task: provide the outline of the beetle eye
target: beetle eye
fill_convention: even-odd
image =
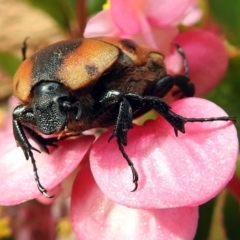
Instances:
[[[47,87],[47,90],[51,92],[55,90],[54,86],[51,85]]]
[[[54,95],[58,94],[58,93],[63,91],[63,88],[61,84],[56,82],[45,81],[38,84],[34,87],[34,95],[43,95],[54,94]]]
[[[51,83],[46,84],[46,83],[42,85],[41,90],[42,92],[46,93],[55,92],[59,87],[59,83],[49,82]]]

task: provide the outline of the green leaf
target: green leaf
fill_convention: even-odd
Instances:
[[[210,11],[213,16],[217,21],[223,25],[227,35],[228,39],[234,44],[240,46],[240,19],[239,15],[240,7],[240,1],[236,0],[231,1],[221,0],[210,0],[208,1],[209,3]]]
[[[236,176],[240,178],[240,157],[239,155],[237,163],[236,172],[235,171]]]
[[[240,222],[239,207],[239,203],[232,195],[228,193],[225,200],[225,204],[223,210],[223,221],[225,229],[225,234],[226,232],[227,239],[235,240],[239,240],[240,236]]]
[[[103,4],[107,3],[106,2],[106,0],[89,0],[87,1],[88,15],[90,16],[97,13],[98,12],[102,10]]]
[[[237,127],[239,134],[240,132],[240,79],[240,57],[236,57],[238,58],[231,59],[229,63],[229,68],[226,75],[220,85],[217,86],[213,91],[209,93],[206,97],[213,102],[214,102],[224,109],[229,115],[238,117],[237,118],[236,127]]]
[[[6,53],[0,53],[0,66],[8,75],[13,76],[15,73],[21,62],[22,61],[13,55]]]
[[[195,240],[199,240],[208,239],[208,236],[210,231],[212,218],[216,200],[215,198],[204,204],[199,207],[199,219],[197,231],[196,235],[194,239]]]

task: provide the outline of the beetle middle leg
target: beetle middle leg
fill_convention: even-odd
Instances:
[[[113,135],[109,138],[109,142],[113,137],[116,137],[119,149],[128,164],[131,168],[133,176],[133,181],[135,185],[133,191],[137,190],[138,186],[138,174],[132,162],[125,151],[123,147],[127,145],[127,131],[133,127],[132,122],[133,117],[132,108],[130,102],[134,102],[139,104],[139,107],[143,106],[143,107],[147,106],[155,110],[167,120],[174,129],[175,135],[178,136],[178,131],[185,133],[185,124],[188,122],[198,122],[221,121],[235,121],[235,117],[224,116],[220,117],[200,118],[190,118],[184,117],[173,112],[170,107],[165,101],[158,97],[154,96],[142,96],[138,94],[130,93],[125,93],[125,94],[115,90],[109,90],[99,101],[106,107],[110,107],[114,105],[119,104],[119,110],[116,123],[114,127]]]
[[[109,90],[100,100],[100,102],[106,107],[113,106],[111,105],[119,104],[119,110],[116,123],[114,127],[114,129],[113,133],[109,139],[110,142],[112,138],[116,137],[118,146],[120,151],[130,167],[132,172],[133,178],[133,182],[135,185],[134,189],[131,191],[135,191],[138,187],[138,174],[134,166],[134,165],[125,151],[123,147],[127,145],[127,134],[128,130],[132,128],[133,126],[132,122],[133,118],[132,112],[132,108],[129,102],[125,97],[124,94],[118,91],[114,90]]]

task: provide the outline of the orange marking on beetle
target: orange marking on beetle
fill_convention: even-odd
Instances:
[[[164,60],[164,56],[161,54],[155,49],[140,45],[131,40],[127,39],[123,39],[106,37],[97,37],[94,39],[97,39],[102,41],[113,45],[116,46],[122,50],[122,52],[132,59],[132,60],[136,66],[139,65],[143,65],[146,63],[150,56],[150,54],[154,54],[159,56],[158,57],[157,60],[159,65],[164,64],[163,62]],[[157,58],[153,59],[156,60],[156,59]]]
[[[30,101],[30,94],[32,86],[32,80],[31,75],[33,66],[31,58],[27,58],[21,65],[21,67],[19,68],[14,76],[13,81],[13,95],[20,99],[22,101],[26,103]]]
[[[82,44],[73,52],[65,57],[63,62],[59,70],[56,75],[67,86],[71,89],[74,90],[94,84],[98,79],[105,71],[107,69],[115,62],[119,55],[119,49],[113,45],[100,41],[93,39],[87,39],[86,41],[84,38]],[[94,70],[92,67],[94,65]]]

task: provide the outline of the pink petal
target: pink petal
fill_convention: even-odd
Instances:
[[[130,38],[131,38],[137,42],[137,43],[145,45],[156,49],[163,54],[165,54],[169,53],[169,50],[174,38],[176,37],[179,31],[177,27],[173,26],[166,27],[164,28],[160,28],[154,27],[149,25],[148,22],[142,22],[141,28],[142,28],[140,33],[134,36],[126,36]],[[145,26],[142,25],[145,23]],[[118,35],[121,36],[122,38],[122,35]]]
[[[184,26],[189,26],[193,25],[199,21],[202,17],[203,13],[202,9],[199,9],[201,8],[194,6],[192,6],[187,9],[187,11],[186,16],[182,19],[181,24],[186,25]]]
[[[103,10],[88,20],[84,33],[84,37],[88,37],[105,36],[118,36],[120,33],[120,31],[115,24],[112,19],[111,15],[110,10]]]
[[[71,214],[72,225],[77,236],[80,240],[103,239],[114,239],[118,240],[127,239],[164,239],[168,240],[173,239],[181,239],[188,240],[193,239],[196,231],[198,215],[198,207],[187,207],[167,209],[143,210],[133,209],[122,206],[110,200],[107,196],[102,193],[94,181],[92,175],[88,166],[80,172],[75,180],[72,193]]]
[[[117,26],[124,32],[131,33],[134,35],[140,32],[141,28],[141,23],[140,19],[146,18],[152,25],[160,27],[165,27],[171,25],[175,25],[176,21],[178,21],[183,17],[185,12],[189,7],[191,5],[196,3],[196,0],[181,0],[177,1],[173,0],[147,0],[149,1],[141,0],[124,0],[120,1],[116,0],[111,0],[111,9],[112,17]]]
[[[140,16],[144,18],[144,13],[147,3],[147,1],[141,0],[121,0],[123,1],[115,0],[111,0],[110,2],[111,8],[111,12],[112,18],[115,23],[122,32],[125,32],[129,34],[134,35],[140,32],[140,27],[139,18]]]
[[[173,39],[177,36],[178,32],[179,32],[177,27],[173,27],[169,26],[171,27],[161,28],[163,29],[152,27],[152,33],[154,37],[157,44],[157,47],[158,51],[165,55],[166,54],[168,53],[172,42],[173,42]]]
[[[35,198],[41,195],[37,188],[36,184],[34,180],[33,168],[30,160],[26,161],[23,153],[20,147],[17,147],[11,131],[6,132],[0,131],[1,136],[0,138],[5,140],[0,142],[1,155],[0,162],[0,205],[12,205],[31,199]],[[51,154],[40,153],[34,152],[34,156],[35,156],[41,183],[46,189],[50,190],[56,186],[76,168],[81,161],[83,157],[90,147],[94,139],[92,136],[85,136],[81,138],[62,141],[58,143],[59,149],[51,148]]]
[[[195,206],[204,203],[216,195],[228,182],[232,177],[236,166],[236,162],[238,151],[238,143],[236,130],[232,122],[219,121],[203,123],[187,123],[185,126],[186,130],[185,134],[179,133],[179,137],[175,137],[173,129],[161,116],[155,121],[147,121],[144,126],[136,126],[128,133],[128,145],[125,149],[133,163],[139,175],[139,186],[136,192],[130,192],[134,187],[132,180],[132,173],[125,160],[118,149],[115,138],[110,143],[106,143],[112,133],[112,129],[100,137],[94,144],[90,154],[90,161],[92,172],[97,183],[103,192],[110,198],[120,204],[132,207],[149,209],[150,208],[164,208],[186,206]],[[226,113],[220,108],[214,104],[206,100],[194,98],[189,98],[175,102],[172,106],[173,111],[183,116],[190,117],[207,117],[226,116]]]
[[[196,88],[196,92],[195,96],[201,96],[216,87],[223,78],[226,72],[228,64],[228,58],[226,50],[221,40],[218,36],[213,33],[209,31],[200,30],[196,31],[188,31],[180,34],[175,40],[184,50],[189,63],[189,67],[190,77],[191,81],[194,82]]]

